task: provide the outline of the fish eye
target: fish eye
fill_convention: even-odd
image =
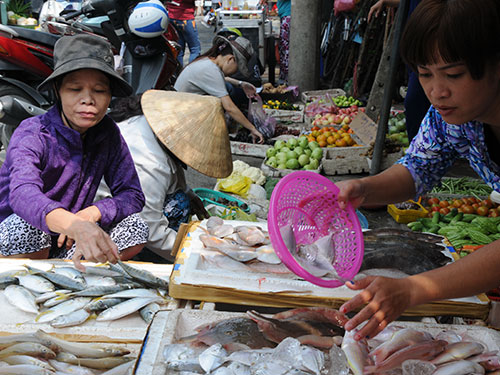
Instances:
[[[229,336],[233,335],[233,331],[229,330],[228,330],[223,333],[227,336]]]

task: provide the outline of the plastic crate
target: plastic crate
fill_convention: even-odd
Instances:
[[[419,206],[420,208],[419,210],[407,209],[405,210],[399,209],[393,204],[389,204],[387,208],[388,213],[394,218],[396,222],[400,223],[405,224],[416,221],[418,218],[422,218],[428,215],[429,211],[423,207],[420,203],[412,200],[407,201],[413,203]]]
[[[250,209],[246,203],[230,195],[217,191],[209,189],[203,188],[196,188],[192,191],[198,195],[204,204],[205,205],[210,204],[214,204],[225,208],[236,207],[247,213],[250,213]],[[220,202],[219,199],[223,199],[235,204],[228,205]]]

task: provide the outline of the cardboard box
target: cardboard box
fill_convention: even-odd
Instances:
[[[364,142],[355,134],[351,134],[351,136],[359,146],[339,147],[329,147],[323,148],[324,152],[323,163],[323,170],[326,175],[354,174],[368,172],[366,157],[369,147],[364,145]],[[335,127],[340,128],[336,124]]]
[[[233,155],[254,156],[252,157],[266,158],[266,151],[272,146],[268,145],[254,144],[250,143],[234,141],[230,141],[231,152]]]

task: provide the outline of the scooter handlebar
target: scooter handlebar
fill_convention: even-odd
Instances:
[[[83,14],[83,11],[77,11],[75,12],[69,13],[63,16],[63,18],[66,22],[67,21],[71,19],[75,18]]]

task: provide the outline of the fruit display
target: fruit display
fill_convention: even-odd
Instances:
[[[325,126],[345,124],[350,124],[353,118],[357,115],[359,111],[365,112],[365,108],[360,108],[356,105],[346,108],[338,108],[335,112],[331,112],[324,114],[316,114],[312,122],[312,126]]]
[[[287,142],[281,140],[276,141],[273,147],[268,149],[266,153],[266,165],[274,168],[283,169],[289,169],[296,170],[300,169],[307,170],[315,170],[319,168],[319,164],[323,156],[323,151],[317,142],[313,141],[310,142],[306,136],[290,138]]]
[[[440,199],[436,197],[432,197],[427,200],[428,209],[431,213],[437,211],[444,215],[448,214],[453,208],[456,208],[458,213],[471,214],[475,214],[480,216],[495,217],[500,216],[500,212],[499,205],[491,201],[489,198],[485,199],[481,199],[471,196],[469,197],[450,199]]]
[[[333,98],[334,103],[339,107],[349,107],[353,105],[360,106],[364,105],[361,101],[351,96],[348,97],[344,95],[340,95]]]
[[[277,124],[275,128],[274,137],[277,137],[281,135],[288,135],[299,136],[300,134],[300,130],[291,128],[283,125]]]
[[[295,105],[291,104],[286,101],[273,100],[269,100],[265,102],[264,101],[263,108],[268,109],[291,110],[294,111],[299,111],[302,109],[301,108]]]
[[[476,197],[480,196],[487,197],[492,193],[493,189],[481,180],[479,179],[465,177],[459,178],[445,177],[441,179],[441,186],[436,186],[431,190],[431,194],[443,194],[468,195],[472,195]]]
[[[267,94],[283,94],[289,91],[286,89],[289,87],[288,86],[283,84],[276,87],[274,87],[274,85],[270,83],[264,83],[262,87],[262,93]]]
[[[349,147],[360,146],[356,142],[352,136],[353,132],[346,123],[340,127],[325,127],[321,128],[317,127],[313,127],[311,133],[307,135],[308,141],[316,141],[320,147]]]
[[[406,120],[404,111],[399,113],[391,113],[390,117],[388,121],[388,131],[387,138],[393,140],[397,141],[405,147],[409,147],[409,142],[408,135],[406,129]]]

